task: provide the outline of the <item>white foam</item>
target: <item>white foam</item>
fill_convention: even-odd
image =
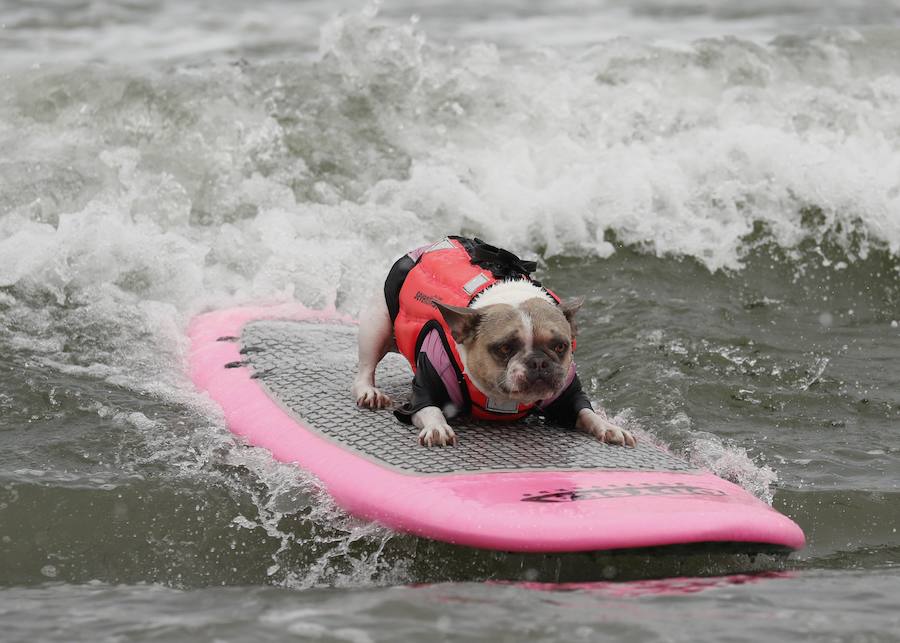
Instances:
[[[726,444],[720,437],[704,432],[695,432],[688,446],[685,454],[693,464],[706,469],[723,478],[739,485],[762,500],[771,505],[774,497],[774,486],[778,479],[777,473],[768,465],[755,463],[745,449],[733,444]]]

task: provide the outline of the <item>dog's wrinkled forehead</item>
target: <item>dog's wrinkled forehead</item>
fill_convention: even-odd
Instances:
[[[569,321],[557,306],[541,299],[535,297],[516,306],[505,304],[497,304],[485,307],[478,331],[479,336],[491,339],[495,339],[507,336],[514,330],[518,333],[539,340],[544,339],[548,341],[553,336],[569,337],[571,333]]]
[[[524,331],[526,320],[518,308],[508,304],[493,304],[482,309],[478,332],[479,337],[494,338],[509,335],[513,330]]]
[[[559,334],[565,337],[569,337],[572,333],[572,329],[569,321],[564,313],[558,306],[537,298],[524,301],[519,307],[531,320],[534,329],[540,329],[546,332],[554,331]]]

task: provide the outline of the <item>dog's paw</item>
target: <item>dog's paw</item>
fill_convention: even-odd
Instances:
[[[354,384],[351,391],[358,407],[369,409],[381,409],[389,407],[391,403],[391,398],[379,389],[371,385],[359,384]]]
[[[595,437],[602,442],[615,445],[633,447],[636,445],[636,440],[630,432],[607,421],[596,415],[591,417],[587,432]]]
[[[419,444],[425,446],[455,446],[457,442],[456,436],[452,428],[445,424],[434,424],[436,425],[427,426],[421,430],[418,436]]]
[[[613,424],[599,432],[594,434],[600,441],[610,444],[621,446],[635,447],[636,441],[632,434],[628,431],[614,425]]]

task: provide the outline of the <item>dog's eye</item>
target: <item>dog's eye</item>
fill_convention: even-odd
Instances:
[[[513,338],[491,345],[490,350],[494,357],[500,360],[509,360],[517,351],[521,349],[521,345],[517,340]]]
[[[559,342],[554,346],[554,350],[557,354],[561,356],[567,351],[568,345],[564,342]]]

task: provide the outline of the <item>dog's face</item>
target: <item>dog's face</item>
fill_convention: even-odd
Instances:
[[[558,306],[536,296],[517,305],[499,303],[474,309],[449,306],[435,302],[452,332],[454,340],[464,348],[464,359],[467,372],[474,382],[488,397],[515,401],[521,404],[528,404],[555,396],[563,388],[572,360],[572,344],[575,337],[574,314],[583,303],[582,299],[566,301]]]

